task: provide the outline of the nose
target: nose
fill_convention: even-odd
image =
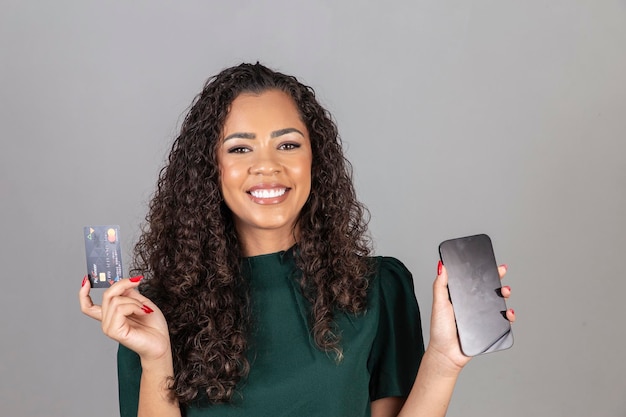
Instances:
[[[276,156],[271,150],[260,150],[260,149],[255,152],[255,157],[251,164],[249,169],[249,173],[255,175],[273,175],[281,171],[281,166]]]

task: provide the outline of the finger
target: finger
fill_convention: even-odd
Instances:
[[[126,279],[122,279],[117,282],[113,284],[104,292],[102,300],[102,305],[106,310],[111,299],[117,296],[124,294],[129,290],[134,289],[138,287],[140,282],[143,278],[143,276],[138,276]]]
[[[439,261],[438,266],[437,276],[434,282],[433,287],[433,302],[449,301],[449,296],[447,287],[448,281],[447,271],[445,267],[441,261]]]
[[[108,336],[120,342],[127,338],[132,328],[131,322],[141,316],[151,315],[152,311],[144,306],[135,302],[123,302],[115,306],[114,314],[110,314],[107,311],[107,319],[103,320],[102,325],[103,332]]]
[[[504,298],[507,299],[510,297],[511,293],[511,287],[507,285],[501,287],[501,293]]]
[[[137,300],[131,297],[120,295],[121,296],[116,296],[110,299],[105,309],[103,305],[103,329],[109,326],[110,323],[115,322],[120,315],[124,316],[124,314],[119,311],[124,311],[130,306],[134,306],[135,309],[144,309],[144,304]],[[129,291],[134,293],[134,290]]]
[[[137,285],[133,285],[126,289],[121,295],[121,296],[130,298],[137,301],[142,305],[147,308],[151,311],[158,310],[158,306],[154,303],[147,297],[140,293],[137,288]],[[135,280],[135,282],[139,282],[144,277],[136,277],[134,278],[130,278],[130,280]]]
[[[109,323],[114,322],[120,317],[127,317],[135,313],[141,315],[140,312],[146,313],[153,312],[151,308],[129,297],[115,297],[104,314],[103,323],[105,322]]]
[[[101,306],[94,304],[89,294],[91,287],[91,283],[87,274],[83,279],[81,288],[78,293],[81,310],[84,314],[94,319],[101,321],[102,319],[102,310]]]
[[[515,312],[513,309],[508,309],[506,313],[507,319],[512,323],[514,323],[516,319]]]
[[[505,276],[508,269],[508,265],[507,264],[503,264],[498,267],[498,270],[500,278],[501,279]]]
[[[138,288],[131,288],[123,293],[122,295],[128,297],[132,298],[142,303],[143,304],[148,304],[155,307],[157,306],[147,297],[140,293],[137,289]]]

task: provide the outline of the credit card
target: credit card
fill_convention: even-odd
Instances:
[[[119,225],[100,225],[96,226],[84,226],[84,237],[88,275],[91,282],[92,288],[107,288],[122,278],[122,261],[119,229]]]

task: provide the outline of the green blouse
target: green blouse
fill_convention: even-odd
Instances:
[[[183,413],[188,417],[211,416],[297,416],[301,417],[318,416],[370,416],[370,401],[391,396],[407,396],[413,384],[424,349],[419,310],[415,296],[411,274],[401,262],[394,258],[376,257],[377,272],[370,283],[367,312],[357,315],[337,314],[336,321],[341,333],[341,344],[344,356],[338,364],[332,355],[316,348],[308,324],[309,304],[301,294],[297,280],[299,273],[291,250],[276,253],[245,258],[243,262],[243,274],[249,280],[253,306],[254,333],[250,336],[248,357],[251,365],[249,376],[239,384],[239,390],[230,404],[218,405],[195,404],[186,408]],[[120,411],[122,417],[136,417],[137,413],[141,367],[138,355],[121,345],[118,351],[118,370]]]

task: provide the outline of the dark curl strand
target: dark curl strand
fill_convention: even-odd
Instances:
[[[367,258],[371,250],[367,231],[368,211],[357,200],[352,180],[352,167],[344,156],[337,128],[330,115],[317,101],[313,89],[300,83],[296,78],[273,71],[258,63],[228,68],[208,80],[202,91],[195,99],[172,146],[167,165],[161,171],[141,235],[135,247],[132,274],[147,276],[140,290],[158,304],[168,321],[174,364],[174,376],[170,384],[172,392],[182,406],[188,404],[204,392],[211,403],[230,402],[239,381],[248,374],[247,337],[251,327],[248,288],[240,273],[241,251],[231,212],[225,204],[221,193],[217,151],[222,139],[222,130],[232,102],[241,93],[260,94],[269,90],[283,91],[293,99],[309,132],[313,156],[311,193],[298,218],[299,235],[296,261],[303,274],[301,284],[303,293],[311,305],[311,331],[319,348],[336,354],[337,360],[341,359],[340,335],[334,325],[335,312],[339,311],[355,314],[365,311],[368,280],[371,266]]]

